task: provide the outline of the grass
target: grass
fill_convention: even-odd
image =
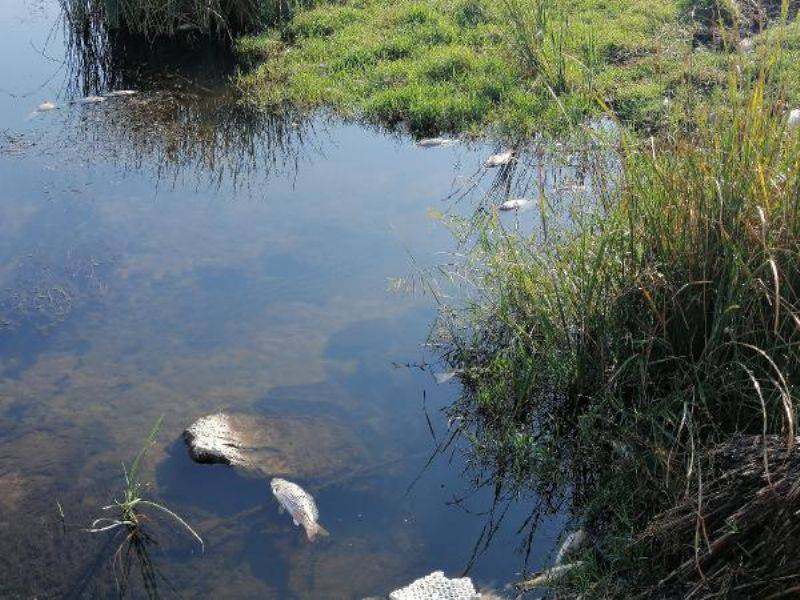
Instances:
[[[621,131],[621,150],[605,145],[595,170],[591,199],[571,204],[566,226],[546,207],[560,204],[543,190],[537,230],[529,236],[505,229],[491,212],[481,225],[471,264],[476,294],[459,318],[447,323],[448,363],[461,374],[465,392],[449,414],[472,445],[474,463],[485,480],[516,491],[533,489],[546,501],[567,501],[587,521],[597,545],[586,558],[588,566],[571,583],[588,597],[627,597],[659,574],[659,567],[631,543],[656,515],[690,495],[701,504],[708,450],[739,433],[779,436],[790,448],[795,437],[800,377],[800,138],[787,124],[787,90],[792,87],[785,68],[795,49],[777,43],[760,56],[763,67],[754,76],[733,67],[716,103],[691,103],[691,97],[679,103],[692,125],[646,141]],[[622,167],[616,171],[608,169],[610,155]]]
[[[521,139],[543,130],[556,131],[611,110],[621,122],[649,132],[669,126],[676,116],[668,102],[690,94],[705,100],[724,90],[732,63],[743,59],[734,52],[739,37],[750,30],[737,31],[728,39],[711,42],[702,36],[719,12],[697,10],[692,20],[692,6],[679,0],[581,0],[567,4],[548,0],[433,0],[425,3],[414,0],[360,0],[347,3],[320,3],[301,10],[284,26],[238,40],[238,49],[252,66],[239,79],[250,100],[260,105],[279,106],[288,103],[308,109],[328,107],[343,115],[391,126],[401,125],[420,135],[446,131],[473,134],[491,133]],[[753,73],[758,66],[753,54],[744,63]]]
[[[586,0],[570,4],[568,11],[552,0],[504,0],[496,4],[485,0],[452,0],[414,1],[361,0],[344,4],[321,4],[298,13],[285,29],[239,40],[239,49],[256,67],[242,77],[242,85],[257,102],[274,106],[287,102],[308,108],[331,106],[340,113],[390,125],[403,124],[418,133],[446,130],[477,133],[489,129],[525,136],[544,126],[551,127],[570,119],[593,113],[608,84],[607,70],[633,57],[666,57],[681,40],[664,34],[677,29],[677,10],[673,0],[616,0],[609,2]],[[614,80],[622,89],[631,81],[650,79],[649,66],[629,66],[627,81]],[[553,102],[552,89],[559,93],[561,106]],[[663,90],[650,90],[653,98]]]
[[[155,590],[157,586],[156,575],[147,551],[147,546],[152,540],[145,528],[145,523],[152,518],[142,510],[152,509],[168,517],[193,537],[204,551],[204,542],[195,530],[180,516],[162,504],[144,498],[143,493],[146,486],[139,478],[141,465],[150,447],[154,445],[163,417],[154,425],[143,447],[129,467],[123,466],[125,485],[121,499],[115,499],[112,504],[102,507],[102,511],[113,511],[114,516],[96,518],[87,530],[91,533],[117,532],[122,531],[126,534],[115,551],[113,562],[114,571],[121,593],[125,589],[133,555],[138,557],[141,563],[144,582],[147,590]]]

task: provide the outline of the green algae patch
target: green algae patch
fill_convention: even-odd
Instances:
[[[299,11],[283,29],[239,39],[238,49],[252,67],[238,78],[249,100],[260,105],[279,106],[288,103],[306,109],[329,107],[342,115],[390,126],[404,125],[417,134],[445,131],[475,133],[491,130],[502,134],[529,135],[542,129],[551,130],[611,107],[623,117],[649,124],[659,122],[665,115],[664,100],[685,79],[687,52],[691,54],[691,36],[682,23],[676,0],[582,0],[563,7],[547,0],[434,0],[426,3],[412,0],[359,0],[343,4],[323,4]]]

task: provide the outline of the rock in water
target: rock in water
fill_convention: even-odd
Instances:
[[[319,512],[313,497],[297,484],[280,478],[273,478],[270,483],[271,489],[281,508],[286,510],[291,516],[295,526],[303,525],[309,541],[313,541],[318,537],[330,535],[319,523]]]
[[[312,479],[334,477],[352,471],[353,467],[364,463],[365,454],[354,433],[331,418],[307,416],[266,416],[217,413],[200,418],[184,431],[183,435],[191,456],[196,462],[229,464],[251,474],[270,476],[292,476]]]
[[[442,571],[436,571],[427,576],[417,580],[405,587],[391,592],[388,600],[473,600],[479,597],[470,578],[447,579]]]

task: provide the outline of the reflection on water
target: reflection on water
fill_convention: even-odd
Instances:
[[[7,33],[0,41],[0,66],[9,76],[0,95],[0,182],[0,581],[0,597],[108,597],[116,594],[113,560],[118,541],[83,531],[121,487],[120,462],[130,461],[153,422],[163,414],[163,431],[142,473],[149,494],[185,517],[207,542],[205,554],[167,524],[148,529],[152,538],[122,549],[120,558],[129,597],[167,596],[349,599],[380,595],[438,568],[457,575],[469,564],[494,498],[490,488],[473,489],[456,443],[451,459],[425,463],[448,428],[439,411],[455,399],[456,385],[437,386],[429,372],[394,366],[427,360],[421,348],[436,311],[433,297],[390,292],[390,279],[439,265],[453,238],[428,212],[445,207],[466,217],[473,213],[468,199],[443,205],[454,178],[474,173],[488,149],[457,146],[428,150],[354,126],[261,113],[232,105],[219,57],[194,55],[178,70],[124,53],[72,89],[68,77],[53,77],[52,57],[64,53],[64,38],[51,33],[59,18],[56,3],[0,1],[0,18]],[[224,466],[192,464],[179,437],[183,429],[200,416],[221,410],[314,424],[296,436],[303,445],[321,444],[314,431],[336,432],[359,448],[341,469],[334,457],[307,464],[300,482],[315,496],[331,538],[313,546],[277,510],[265,480],[243,476]],[[500,586],[515,579],[520,562],[515,531],[528,512],[511,503],[502,526],[470,571],[480,584]],[[138,89],[139,94],[94,105],[68,104],[71,97],[121,87]],[[534,563],[544,561],[559,524],[557,519],[536,531]],[[33,107],[48,97],[63,107],[25,120]],[[56,502],[64,508],[63,527]]]

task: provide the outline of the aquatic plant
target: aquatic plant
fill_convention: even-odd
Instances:
[[[159,36],[173,36],[179,33],[197,32],[205,35],[228,38],[244,31],[252,31],[289,15],[294,3],[290,0],[210,0],[206,2],[196,2],[192,0],[180,0],[176,2],[165,2],[161,0],[60,0],[65,13],[73,24],[88,23],[94,25],[99,24],[111,31],[122,31],[152,39]]]
[[[462,313],[444,312],[449,348],[444,357],[462,375],[464,395],[449,411],[453,424],[471,444],[477,480],[516,491],[533,489],[547,502],[567,498],[588,519],[598,544],[582,585],[596,595],[625,596],[616,586],[641,584],[658,573],[659,566],[648,561],[629,543],[655,515],[689,494],[702,504],[708,449],[738,433],[779,435],[787,447],[794,445],[800,376],[800,195],[800,136],[787,127],[787,108],[771,65],[780,64],[780,48],[775,48],[753,83],[732,70],[724,104],[682,106],[695,125],[644,142],[621,131],[621,150],[605,145],[600,156],[619,154],[622,170],[611,174],[600,164],[595,172],[591,198],[570,208],[570,222],[559,222],[550,206],[559,205],[541,189],[540,227],[530,236],[506,230],[493,214],[483,222],[473,256],[472,275],[477,279],[476,295]]]
[[[126,585],[132,556],[138,557],[142,565],[142,571],[146,587],[155,584],[155,572],[146,549],[152,539],[143,526],[151,517],[141,510],[145,508],[153,509],[165,515],[184,529],[199,543],[201,550],[204,550],[204,542],[197,532],[180,516],[162,504],[142,497],[145,485],[139,478],[142,463],[149,449],[154,443],[163,420],[162,416],[156,422],[146,440],[145,444],[129,467],[123,464],[123,469],[125,484],[121,499],[115,499],[112,504],[102,507],[102,511],[114,511],[114,516],[96,518],[87,530],[91,533],[117,532],[122,531],[126,535],[116,549],[112,563],[118,585],[122,590]]]

